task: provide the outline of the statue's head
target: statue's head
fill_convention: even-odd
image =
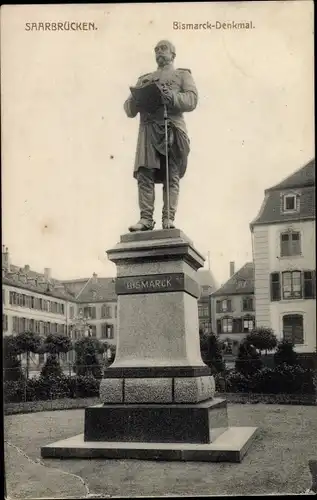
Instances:
[[[155,49],[155,55],[157,64],[161,67],[172,62],[173,62],[174,58],[175,58],[176,54],[175,46],[170,42],[166,40],[160,40],[156,45],[154,51]]]

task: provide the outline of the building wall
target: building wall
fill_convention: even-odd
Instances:
[[[6,285],[4,284],[2,288],[3,290],[3,313],[7,318],[7,330],[3,332],[6,335],[10,335],[16,333],[13,328],[13,317],[25,318],[29,320],[32,319],[36,321],[55,323],[65,325],[67,324],[69,305],[66,300],[53,297],[18,287]],[[59,304],[63,304],[64,308],[64,313],[55,313],[43,310],[35,309],[20,305],[10,304],[10,292],[14,292],[29,297],[33,297],[58,303]]]
[[[270,274],[296,270],[301,271],[315,271],[316,267],[315,246],[315,221],[296,221],[289,223],[283,223],[260,226],[255,226],[253,236],[255,275],[255,299],[256,321],[257,326],[263,326],[272,328],[279,339],[283,339],[283,316],[289,313],[303,315],[304,343],[296,345],[296,351],[304,353],[316,351],[316,299],[283,299],[276,301],[271,301]],[[300,232],[301,248],[301,254],[290,257],[281,257],[281,233],[291,230]]]
[[[214,332],[218,333],[221,339],[228,338],[241,341],[247,334],[247,332],[226,332],[217,328],[218,321],[228,317],[235,318],[241,318],[243,325],[243,318],[254,318],[255,314],[254,308],[249,310],[243,310],[243,299],[248,297],[249,298],[253,298],[253,307],[254,305],[254,294],[233,294],[229,295],[218,296],[212,297],[212,313],[213,321],[212,323]],[[217,302],[224,300],[231,300],[231,310],[222,312],[217,312]]]
[[[86,317],[88,313],[93,313],[92,314],[87,321],[93,328],[93,336],[100,340],[104,340],[111,344],[115,344],[117,336],[116,334],[117,324],[117,301],[112,301],[110,302],[104,302],[100,303],[90,302],[92,303],[79,304],[78,309],[79,313],[81,310]],[[108,325],[111,328],[107,328]]]
[[[269,238],[269,230],[268,226],[255,226],[253,234],[253,246],[254,268],[254,285],[255,303],[256,325],[260,327],[270,327],[270,283],[269,279],[270,265]]]
[[[300,222],[277,224],[273,225],[268,228],[269,240],[269,258],[270,272],[280,272],[292,270],[296,270],[303,271],[316,269],[315,242],[315,221],[304,221]],[[270,325],[279,339],[283,338],[283,315],[289,313],[302,314],[303,318],[304,334],[304,344],[296,345],[296,352],[312,352],[316,351],[316,299],[297,299],[283,300],[270,302],[270,316],[271,320]],[[288,230],[299,231],[301,236],[301,255],[289,257],[280,257],[280,234]]]

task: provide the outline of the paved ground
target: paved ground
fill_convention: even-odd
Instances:
[[[52,497],[83,497],[87,494],[134,496],[193,495],[223,495],[289,493],[302,493],[310,486],[311,478],[308,467],[308,459],[317,459],[317,408],[312,406],[282,406],[257,404],[259,405],[229,405],[229,425],[259,426],[260,434],[241,464],[184,462],[155,462],[124,460],[117,461],[100,459],[89,460],[40,460],[40,446],[83,432],[84,410],[72,410],[5,416],[6,468],[8,494],[11,498]]]

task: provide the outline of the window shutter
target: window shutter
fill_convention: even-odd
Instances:
[[[289,255],[289,243],[290,235],[287,233],[282,233],[280,237],[280,253],[281,257],[284,257]]]
[[[233,300],[229,299],[227,301],[228,312],[232,312],[232,301]]]
[[[216,303],[216,312],[219,313],[221,312],[221,303],[222,302],[218,301]]]
[[[219,335],[222,331],[221,322],[222,321],[218,319],[217,322],[217,332]]]
[[[315,280],[314,271],[304,271],[302,274],[303,281],[302,282],[303,294],[303,298],[307,299],[311,299],[315,297],[315,286],[314,282]]]
[[[271,281],[271,301],[277,301],[281,299],[280,274],[278,273],[271,273],[270,277]]]

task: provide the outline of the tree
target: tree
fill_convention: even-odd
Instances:
[[[225,371],[225,366],[223,360],[222,352],[222,348],[221,344],[217,335],[213,333],[205,333],[200,330],[200,343],[201,355],[204,362],[206,364],[211,368],[213,373],[217,373]]]
[[[3,343],[3,350],[4,372],[4,381],[15,381],[19,380],[23,378],[23,374],[21,366],[21,362],[18,358],[19,351],[17,346],[16,337],[12,335],[4,336]]]
[[[42,345],[41,351],[49,354],[45,363],[41,371],[41,375],[46,378],[48,377],[59,378],[63,376],[63,373],[60,365],[59,358],[60,353],[64,353],[69,352],[72,348],[72,344],[70,339],[66,336],[62,334],[48,334],[44,341]]]
[[[284,340],[282,340],[282,341],[278,343],[277,351],[274,355],[274,362],[276,366],[284,364],[284,363],[290,366],[298,365],[298,358],[297,354],[294,350],[294,346],[291,342]]]
[[[276,347],[277,343],[277,339],[272,329],[264,327],[258,327],[248,334],[246,338],[247,342],[252,345],[262,353],[262,350],[266,352],[271,351]]]
[[[89,337],[85,337],[76,341],[74,346],[76,357],[75,361],[74,370],[77,375],[92,375],[96,378],[101,379],[103,374],[101,365],[99,359],[99,355],[104,353],[104,347],[102,343],[97,339]]]
[[[241,373],[246,376],[251,376],[255,374],[259,370],[262,368],[262,362],[259,354],[255,348],[250,342],[245,339],[240,345],[238,355],[235,363],[235,367],[236,371]]]
[[[40,336],[32,332],[24,332],[17,334],[16,339],[16,350],[18,354],[26,353],[26,378],[29,378],[30,354],[33,353],[38,353],[41,347],[42,342]]]
[[[72,344],[70,339],[66,335],[60,334],[48,334],[44,341],[43,350],[48,353],[54,358],[58,361],[60,353],[65,353],[69,352],[72,348]]]

